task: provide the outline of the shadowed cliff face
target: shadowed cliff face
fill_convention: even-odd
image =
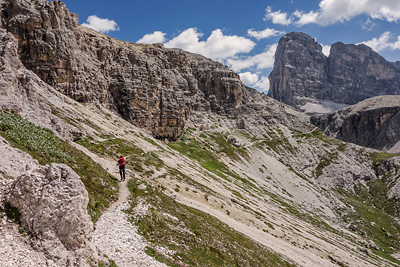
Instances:
[[[2,3],[1,27],[14,34],[18,40],[21,60],[26,67],[36,73],[40,78],[60,91],[78,101],[88,103],[96,103],[120,113],[122,117],[137,126],[148,129],[158,138],[176,139],[180,134],[191,111],[203,111],[224,114],[241,105],[245,97],[245,91],[238,75],[220,64],[204,57],[177,49],[165,49],[162,44],[148,45],[134,44],[116,40],[79,25],[77,15],[69,12],[61,1],[50,2],[43,0],[30,1],[20,0],[13,0]]]
[[[323,55],[321,46],[311,37],[303,33],[293,32],[281,37],[275,56],[275,63],[274,68],[269,77],[271,86],[269,96],[300,109],[307,103],[317,100],[328,100],[337,103],[352,105],[371,97],[382,95],[395,95],[400,94],[400,69],[398,63],[388,62],[366,45],[358,45],[344,44],[339,42],[332,45],[329,57]]]
[[[284,36],[280,39],[275,55],[275,59],[274,68],[269,77],[270,83],[270,88],[268,95],[275,99],[287,104],[297,107],[306,104],[301,97],[321,98],[325,89],[323,85],[327,84],[327,76],[324,69],[327,60],[326,56],[322,53],[322,47],[309,36],[303,33],[292,33]]]
[[[400,152],[400,150],[396,145],[400,139],[400,96],[381,96],[369,99],[344,109],[331,113],[319,115],[315,115],[311,117],[311,122],[322,130],[328,135],[341,140],[368,147],[393,152]]]

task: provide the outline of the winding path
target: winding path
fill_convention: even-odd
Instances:
[[[104,212],[95,225],[95,230],[93,233],[93,242],[100,254],[101,255],[107,255],[108,258],[114,260],[119,267],[127,266],[132,267],[136,266],[140,267],[167,266],[144,253],[146,248],[149,244],[145,241],[143,237],[138,234],[138,228],[129,222],[126,214],[122,211],[129,207],[129,199],[130,193],[127,184],[131,172],[127,171],[127,179],[119,183],[119,187],[118,200],[114,203]],[[98,163],[114,177],[119,180],[118,168],[115,161],[110,159],[102,158],[83,147],[75,143],[74,146],[90,156],[94,161]],[[145,209],[139,205],[136,209]],[[147,212],[142,210],[138,212]]]

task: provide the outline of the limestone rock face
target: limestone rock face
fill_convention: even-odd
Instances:
[[[70,13],[60,0],[53,1],[39,0],[34,1],[22,0],[12,0],[3,4],[2,10],[1,25],[18,39],[21,60],[26,67],[36,73],[41,79],[61,92],[80,102],[98,103],[109,109],[117,111],[125,119],[137,126],[149,129],[158,138],[176,139],[181,132],[190,111],[209,111],[223,114],[233,108],[241,105],[244,100],[244,86],[237,74],[218,63],[204,57],[177,49],[166,49],[160,44],[150,45],[132,44],[110,38],[85,27],[79,25],[77,15]]]
[[[357,104],[341,110],[331,113],[311,116],[311,122],[318,127],[328,135],[335,138],[348,142],[354,143],[359,145],[387,151],[394,152],[400,152],[399,146],[400,136],[400,96],[379,96],[361,102]]]
[[[306,103],[313,103],[317,100],[331,101],[335,103],[352,105],[371,97],[382,95],[400,95],[400,71],[399,64],[387,61],[369,47],[363,44],[357,45],[338,43],[332,44],[329,57],[325,56],[322,52],[322,47],[311,37],[303,33],[292,32],[282,37],[276,50],[274,68],[269,77],[270,81],[270,87],[269,96],[302,110],[307,111]]]
[[[306,34],[293,32],[282,37],[279,41],[275,56],[274,68],[269,77],[270,83],[270,88],[268,95],[277,100],[295,107],[299,107],[305,104],[306,98],[311,98],[324,99],[329,96],[329,87],[325,87],[328,83],[328,77],[325,71],[325,67],[327,63],[327,58],[322,52],[322,47],[316,41]]]
[[[11,206],[17,208],[21,215],[21,220],[22,226],[35,236],[39,241],[39,249],[43,250],[49,257],[57,260],[59,265],[68,266],[85,266],[87,261],[92,264],[95,262],[96,256],[94,247],[91,242],[91,234],[93,230],[93,224],[86,210],[89,199],[88,194],[82,182],[77,174],[70,168],[63,164],[52,164],[50,165],[42,166],[16,179],[11,188],[7,201]]]
[[[359,45],[345,44],[339,42],[331,45],[331,52],[328,61],[328,66],[327,70],[329,83],[333,86],[331,100],[352,105],[371,97],[382,95],[396,95],[400,94],[400,68],[394,63],[386,61],[384,58],[375,52],[368,46],[361,44]]]
[[[0,109],[7,109],[19,114],[22,117],[42,127],[50,129],[61,138],[67,140],[72,140],[77,139],[82,136],[82,132],[74,126],[67,124],[62,120],[52,114],[52,108],[63,98],[58,96],[56,91],[37,77],[33,72],[26,69],[20,60],[18,49],[18,41],[13,35],[0,27]]]

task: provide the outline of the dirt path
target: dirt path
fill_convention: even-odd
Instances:
[[[127,183],[129,179],[128,174],[127,177],[124,181],[120,182],[119,183],[119,189],[118,196],[118,200],[111,205],[106,211],[107,212],[111,212],[117,209],[117,207],[127,201],[130,195],[129,188],[128,190]]]
[[[127,177],[124,182],[120,180],[120,176],[118,170],[118,166],[116,165],[117,159],[113,160],[111,159],[103,158],[94,153],[90,151],[86,148],[76,143],[72,143],[73,146],[78,149],[85,153],[86,155],[90,156],[92,160],[99,164],[111,175],[116,179],[120,181],[119,183],[118,200],[109,207],[106,212],[115,210],[117,206],[123,203],[128,200],[130,193],[127,186],[127,182],[130,176],[135,175],[128,171],[126,172]]]
[[[99,255],[107,255],[108,258],[114,260],[118,267],[130,266],[151,267],[164,267],[166,265],[159,262],[145,253],[146,248],[149,244],[138,233],[138,228],[128,221],[127,215],[122,211],[130,206],[128,201],[130,194],[127,184],[129,179],[134,177],[134,173],[127,170],[126,177],[124,181],[119,182],[119,187],[118,200],[109,207],[102,215],[96,223],[93,235],[93,242],[99,252]],[[92,160],[98,163],[114,177],[120,181],[120,176],[116,164],[116,160],[109,159],[100,157],[81,146],[77,144],[73,144],[76,148],[81,150],[92,158]]]

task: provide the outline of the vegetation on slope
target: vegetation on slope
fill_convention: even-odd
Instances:
[[[90,137],[78,140],[77,143],[87,148],[93,152],[103,156],[106,155],[117,159],[120,155],[124,156],[127,163],[127,168],[132,169],[136,173],[143,177],[152,177],[155,170],[160,171],[162,168],[165,172],[158,178],[164,178],[168,175],[172,176],[177,180],[185,180],[185,183],[189,184],[201,189],[204,192],[210,193],[211,190],[193,180],[182,173],[178,170],[167,166],[164,163],[154,151],[148,152],[144,151],[134,143],[120,138],[115,138],[112,136],[108,136],[105,140],[100,141]],[[160,148],[158,144],[151,139],[142,137],[151,144]]]
[[[283,260],[277,255],[268,251],[266,248],[251,240],[242,234],[232,229],[212,216],[198,210],[188,207],[177,202],[164,194],[157,189],[147,185],[143,186],[139,186],[140,181],[134,179],[130,179],[128,186],[132,194],[132,200],[131,207],[126,212],[131,215],[131,220],[139,227],[139,231],[147,240],[151,242],[152,246],[148,248],[147,253],[170,266],[294,266]],[[135,208],[139,203],[150,206],[146,214],[136,215]],[[165,255],[158,247],[168,247],[171,252],[169,255]]]
[[[100,165],[96,163],[89,157],[66,142],[56,137],[50,130],[38,127],[15,114],[0,111],[0,134],[14,146],[28,153],[34,158],[38,160],[41,165],[45,165],[49,163],[63,163],[71,167],[81,178],[89,194],[88,212],[91,216],[92,220],[95,221],[99,218],[103,210],[116,200],[118,188],[117,181],[110,176]]]
[[[234,160],[240,160],[240,156],[247,157],[247,152],[242,148],[235,148],[232,144],[227,143],[226,138],[219,133],[203,132],[200,138],[195,138],[187,131],[182,134],[180,139],[175,142],[169,144],[170,147],[194,160],[198,161],[203,168],[230,182],[232,181],[231,178],[233,178],[237,181],[239,181],[243,184],[256,188],[251,179],[244,178],[229,169],[228,166],[219,160],[219,154],[222,153]]]
[[[376,206],[375,203],[379,202],[381,197],[374,196],[372,191],[381,195],[386,191],[384,190],[378,193],[374,185],[369,189],[361,185],[355,188],[356,194],[339,189],[341,200],[348,205],[348,208],[339,211],[344,222],[353,226],[355,230],[359,235],[371,240],[376,244],[376,247],[369,245],[372,252],[397,264],[400,264],[400,261],[391,256],[391,254],[400,251],[400,226],[393,217],[384,211],[381,206]]]
[[[152,246],[147,248],[147,253],[158,260],[166,263],[170,266],[293,266],[278,256],[247,237],[235,231],[215,218],[205,213],[178,203],[158,189],[146,185],[144,190],[139,184],[145,184],[144,180],[132,178],[128,184],[131,191],[133,201],[127,213],[131,215],[132,222],[138,225],[140,234],[149,240]],[[79,140],[78,143],[99,154],[116,157],[122,154],[126,157],[128,168],[133,168],[136,173],[143,177],[153,177],[155,169],[162,172],[158,179],[169,175],[176,180],[183,180],[187,184],[205,193],[205,197],[213,191],[191,179],[177,170],[166,166],[154,151],[146,153],[133,142],[107,136],[101,141],[90,137]],[[169,144],[173,148],[183,149],[183,153],[194,159],[199,161],[204,168],[226,179],[233,179],[239,176],[229,171],[227,166],[218,160],[217,156],[211,152],[214,146],[226,151],[232,149],[226,140],[217,140],[223,136],[211,134],[211,138],[207,133],[210,143],[203,144],[192,139]],[[145,202],[151,206],[148,214],[141,216],[136,215],[134,211],[137,204]],[[168,248],[173,253],[170,255],[165,253],[159,246]],[[151,140],[141,137],[145,140],[161,149],[158,144]],[[233,180],[247,186],[250,181]],[[177,186],[176,191],[183,190]],[[189,142],[194,142],[193,147]]]

